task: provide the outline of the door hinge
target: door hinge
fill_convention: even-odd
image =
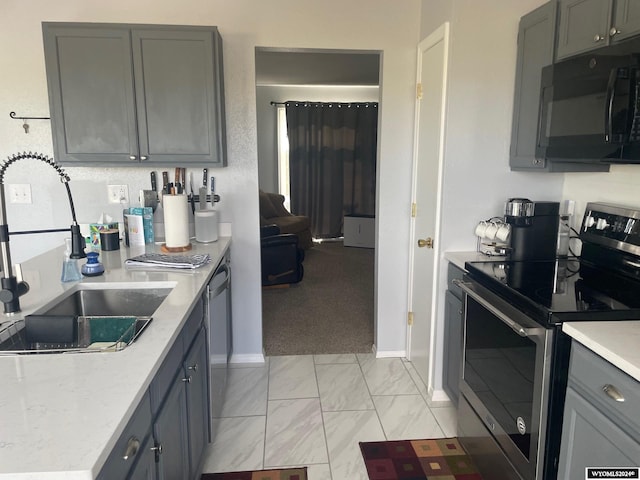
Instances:
[[[423,92],[422,83],[417,83],[416,88],[416,96],[418,100],[422,100],[423,96]]]
[[[413,325],[414,319],[414,313],[410,311],[409,313],[408,311],[408,325],[411,326]]]
[[[411,205],[411,217],[414,218],[416,217],[417,213],[417,205],[414,201]]]

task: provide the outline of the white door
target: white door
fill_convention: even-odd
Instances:
[[[443,151],[449,26],[446,22],[418,45],[416,111],[413,170],[411,240],[410,253],[409,308],[413,321],[408,334],[408,356],[425,384],[431,389],[430,371],[433,360],[433,326],[436,308],[436,285],[439,251],[439,224]]]

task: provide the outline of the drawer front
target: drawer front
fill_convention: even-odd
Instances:
[[[457,298],[462,299],[462,292],[459,286],[458,286],[452,281],[457,280],[462,281],[465,270],[461,269],[452,263],[448,263],[448,273],[447,282],[448,288]]]
[[[629,427],[640,434],[640,383],[587,348],[573,340],[569,376],[569,383],[582,391],[584,395],[601,405],[606,413],[611,417],[620,419],[622,428]],[[624,397],[624,401],[615,401],[616,392]]]
[[[134,465],[139,456],[143,454],[143,448],[147,437],[151,431],[151,415],[150,396],[147,392],[115,445],[98,478],[102,480],[114,479],[118,478],[122,479],[126,478],[128,473]]]

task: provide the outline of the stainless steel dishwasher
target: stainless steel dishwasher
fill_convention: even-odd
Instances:
[[[209,337],[209,354],[211,366],[210,389],[211,395],[212,417],[219,417],[224,399],[224,395],[227,379],[227,368],[232,351],[232,323],[231,300],[231,269],[229,252],[227,252],[219,263],[204,293],[205,317],[208,321]]]

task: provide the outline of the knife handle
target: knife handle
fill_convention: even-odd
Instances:
[[[152,190],[157,192],[157,183],[156,172],[151,172],[150,177],[151,175],[151,188]]]
[[[168,193],[168,189],[169,179],[167,170],[162,172],[163,182],[163,193]]]
[[[207,186],[208,178],[208,170],[209,169],[205,168],[203,170],[203,186],[205,187]]]

